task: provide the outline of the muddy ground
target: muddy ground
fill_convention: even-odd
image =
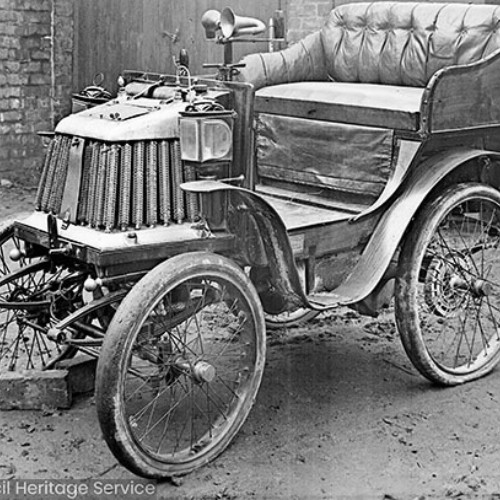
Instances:
[[[259,395],[248,420],[229,449],[211,465],[176,481],[157,484],[158,498],[214,499],[265,498],[287,499],[346,498],[414,499],[423,498],[500,498],[500,369],[483,379],[461,387],[443,389],[435,388],[415,372],[403,352],[390,310],[376,319],[364,318],[349,310],[342,310],[313,319],[307,326],[269,333],[267,365]],[[70,410],[18,411],[0,412],[0,479],[60,479],[64,478],[135,479],[132,474],[117,464],[101,437],[92,395],[78,398]],[[34,191],[15,187],[0,187],[1,206],[0,218],[30,210]]]

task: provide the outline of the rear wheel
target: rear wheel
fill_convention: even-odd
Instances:
[[[211,253],[192,253],[177,256],[157,266],[136,285],[122,302],[111,323],[105,338],[97,370],[97,408],[102,431],[109,446],[119,461],[135,473],[147,477],[161,478],[188,473],[212,460],[226,448],[247,417],[259,388],[265,361],[265,322],[257,293],[244,272],[226,258]]]
[[[397,324],[405,349],[416,368],[427,378],[441,385],[455,385],[481,377],[491,371],[500,360],[500,193],[493,188],[477,184],[460,184],[451,187],[426,205],[416,218],[402,247],[399,264],[399,277],[396,284],[395,303]]]

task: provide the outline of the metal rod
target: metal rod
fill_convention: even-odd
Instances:
[[[105,331],[95,326],[77,321],[70,326],[76,329],[85,333],[91,337],[95,339],[103,339],[105,335]]]

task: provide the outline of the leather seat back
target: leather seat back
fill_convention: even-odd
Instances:
[[[470,5],[466,4],[374,2],[347,4],[333,10],[321,32],[321,37],[328,74],[331,79],[344,82],[358,82],[416,86],[425,86],[434,72],[446,66],[472,63],[485,57],[500,48],[500,7],[493,5]]]
[[[424,87],[437,70],[454,64],[467,64],[479,60],[500,49],[500,6],[417,2],[383,2],[345,4],[332,10],[323,28],[280,52],[252,54],[242,59],[246,66],[242,69],[238,80],[252,83],[257,88],[284,83],[311,80],[320,81],[330,79],[343,82],[381,83],[395,85]]]

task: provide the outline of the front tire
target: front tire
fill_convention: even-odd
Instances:
[[[122,302],[111,323],[105,338],[97,369],[96,398],[99,419],[105,439],[118,460],[137,475],[153,478],[164,478],[188,473],[212,460],[227,447],[246,419],[254,402],[261,381],[265,359],[265,326],[263,313],[256,290],[244,272],[228,259],[214,254],[198,252],[174,257],[158,265],[136,285]]]
[[[416,368],[428,379],[440,385],[456,385],[476,379],[489,373],[500,360],[500,243],[500,192],[490,187],[473,183],[454,185],[427,203],[417,215],[402,246],[395,295],[396,320],[404,348]]]
[[[24,242],[15,236],[13,227],[8,227],[0,233],[0,372],[30,370],[43,370],[53,368],[58,361],[72,357],[76,352],[74,348],[54,342],[47,337],[47,332],[52,325],[82,305],[82,294],[85,274],[79,271],[70,272],[65,265],[52,265],[46,257],[28,258],[24,256]]]

